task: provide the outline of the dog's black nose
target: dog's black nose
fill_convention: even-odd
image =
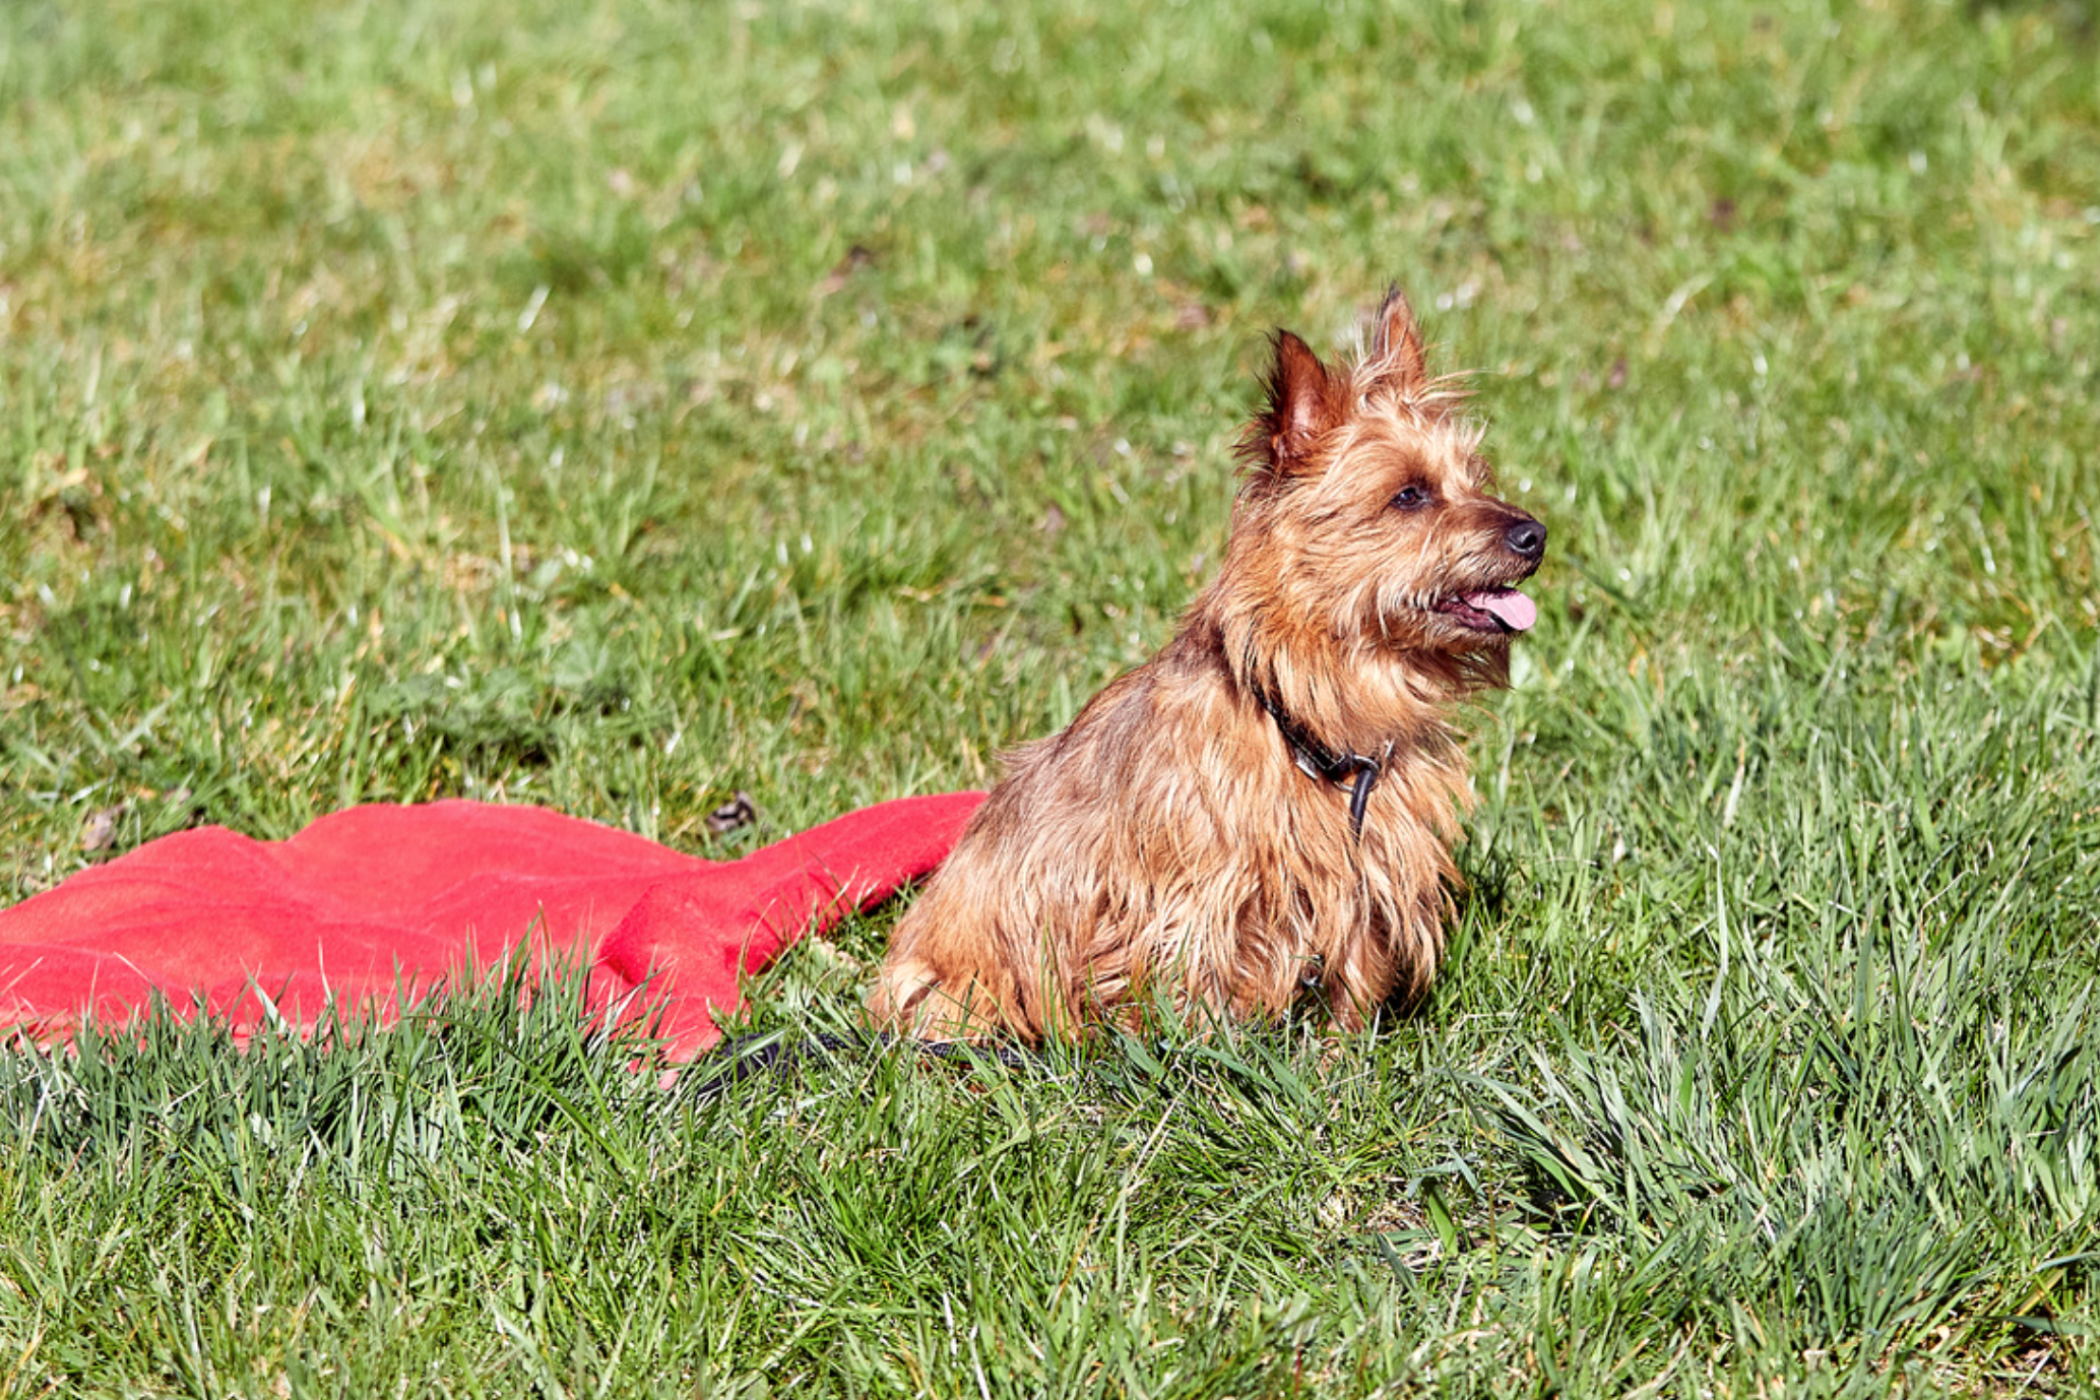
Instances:
[[[1505,543],[1512,551],[1528,560],[1537,560],[1542,556],[1546,537],[1546,529],[1540,522],[1528,518],[1509,527],[1505,535]]]

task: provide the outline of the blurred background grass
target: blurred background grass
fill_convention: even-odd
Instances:
[[[546,803],[716,856],[883,797],[989,783],[999,748],[1060,725],[1095,687],[1157,646],[1218,553],[1263,333],[1279,323],[1334,347],[1390,280],[1412,293],[1445,367],[1473,367],[1505,491],[1552,527],[1538,626],[1478,727],[1481,809],[1452,975],[1430,1008],[1361,1047],[1251,1038],[1223,1078],[1153,1079],[1137,1046],[1095,1068],[1153,1089],[1009,1085],[1017,1151],[970,1146],[971,1091],[938,1081],[837,1101],[796,1129],[793,1086],[750,1090],[745,1194],[726,1184],[712,1107],[677,1141],[717,1204],[611,1253],[682,1298],[620,1353],[621,1284],[595,1274],[540,1295],[548,1334],[628,1390],[769,1369],[849,1390],[983,1388],[952,1345],[954,1300],[1023,1359],[1026,1317],[1060,1329],[1069,1371],[1013,1363],[1003,1388],[1354,1392],[1384,1384],[1543,1390],[2091,1387],[2093,1056],[2100,383],[2100,45],[2090,4],[1556,2],[1059,4],[20,3],[0,12],[0,889],[18,898],[153,835],[205,820],[275,837],[348,802],[463,795]],[[168,1271],[164,1232],[194,1226],[208,1258],[300,1277],[356,1245],[313,1195],[380,1189],[354,1164],[335,1188],[288,1176],[246,1206],[313,1222],[274,1246],[198,1184],[283,1163],[239,1124],[311,1122],[319,1100],[276,1097],[280,1062],[184,1040],[106,1077],[10,1060],[21,1167],[0,1167],[20,1240],[0,1319],[16,1382],[230,1390],[209,1358],[341,1350],[344,1332],[150,1347],[119,1327],[61,1364],[40,1342]],[[452,1026],[504,1090],[478,1111],[416,1078],[460,1072],[399,1046],[368,1062],[505,1170],[531,1159],[514,1123],[599,1190],[638,1189],[656,1109],[610,1108],[621,1153],[513,1096],[576,1094],[575,1061],[495,1053],[523,1032],[496,1013]],[[827,1283],[956,1219],[841,1190],[815,1130],[876,1157],[919,1143],[916,1169],[1040,1187],[1014,1215],[947,1195],[968,1245],[849,1307]],[[497,1322],[418,1330],[408,1304],[361,1362],[296,1385],[560,1389]],[[846,1016],[881,917],[776,973],[758,1020]],[[407,1204],[395,1238],[502,1273],[522,1237],[436,1185]],[[748,1269],[786,1239],[808,1263],[739,1339],[699,1279]],[[164,1109],[198,1076],[222,1076],[232,1129],[214,1139]],[[62,1269],[83,1218],[109,1221],[112,1282]],[[115,1142],[162,1144],[161,1198],[119,1181]],[[233,1306],[207,1269],[145,1315]],[[400,1296],[470,1312],[475,1286],[441,1270]],[[717,838],[704,814],[742,788],[763,821]],[[1010,1297],[973,1283],[971,1250],[1012,1273]],[[542,1262],[591,1257],[589,1242],[541,1231]],[[331,1152],[398,1130],[349,1114]],[[1080,1262],[1031,1273],[1037,1233]],[[348,1091],[284,1046],[312,1095]],[[68,1138],[48,1104],[102,1114]]]
[[[1891,640],[1995,664],[2091,649],[2095,216],[2093,51],[2082,11],[1938,6],[1648,7],[1544,5],[1119,8],[348,5],[301,11],[180,4],[10,8],[3,73],[6,491],[7,851],[18,887],[68,855],[83,806],[186,787],[209,816],[277,835],[346,800],[517,790],[670,837],[700,839],[693,813],[741,786],[787,826],[899,791],[984,782],[990,750],[1060,722],[1092,687],[1157,644],[1218,543],[1232,486],[1222,449],[1246,410],[1260,334],[1281,322],[1332,345],[1389,279],[1413,291],[1450,366],[1478,367],[1507,487],[1555,527],[1547,627],[1528,651],[1542,695],[1636,660],[1770,654],[1775,638]]]

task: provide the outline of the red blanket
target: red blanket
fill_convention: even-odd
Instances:
[[[200,1009],[245,1036],[273,1015],[309,1028],[330,1002],[384,1019],[464,970],[485,972],[521,958],[530,974],[551,958],[587,966],[592,1010],[655,1017],[673,1058],[689,1058],[720,1038],[713,1014],[739,1005],[738,977],[757,971],[809,929],[822,929],[932,871],[954,842],[982,794],[961,793],[899,800],[860,810],[731,862],[706,862],[611,828],[537,808],[445,801],[423,806],[362,806],[325,817],[284,842],[260,842],[214,826],[166,836],[0,912],[0,1032],[58,1039],[85,1022],[119,1026],[162,996],[185,1015]]]

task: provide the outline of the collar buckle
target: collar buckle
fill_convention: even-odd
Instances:
[[[1392,753],[1393,744],[1388,741],[1382,759],[1348,750],[1338,754],[1329,750],[1286,713],[1265,689],[1257,689],[1255,693],[1291,750],[1297,767],[1314,781],[1331,782],[1350,790],[1349,809],[1352,835],[1360,842],[1369,797]]]

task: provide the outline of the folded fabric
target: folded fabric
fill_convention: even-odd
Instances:
[[[805,932],[823,929],[931,872],[951,847],[983,794],[962,793],[894,800],[862,809],[731,862],[709,862],[596,823],[533,807],[445,801],[419,806],[366,805],[326,816],[287,840],[265,843],[215,826],[168,835],[0,912],[0,1034],[60,1040],[85,1023],[119,1027],[163,997],[177,1012],[222,1018],[243,1037],[272,1017],[309,1029],[329,1004],[386,1021],[451,979],[517,965],[533,977],[551,962],[586,967],[591,1012],[650,1018],[674,1059],[690,1058],[720,1038],[714,1017],[740,1005],[739,977],[757,972]]]

